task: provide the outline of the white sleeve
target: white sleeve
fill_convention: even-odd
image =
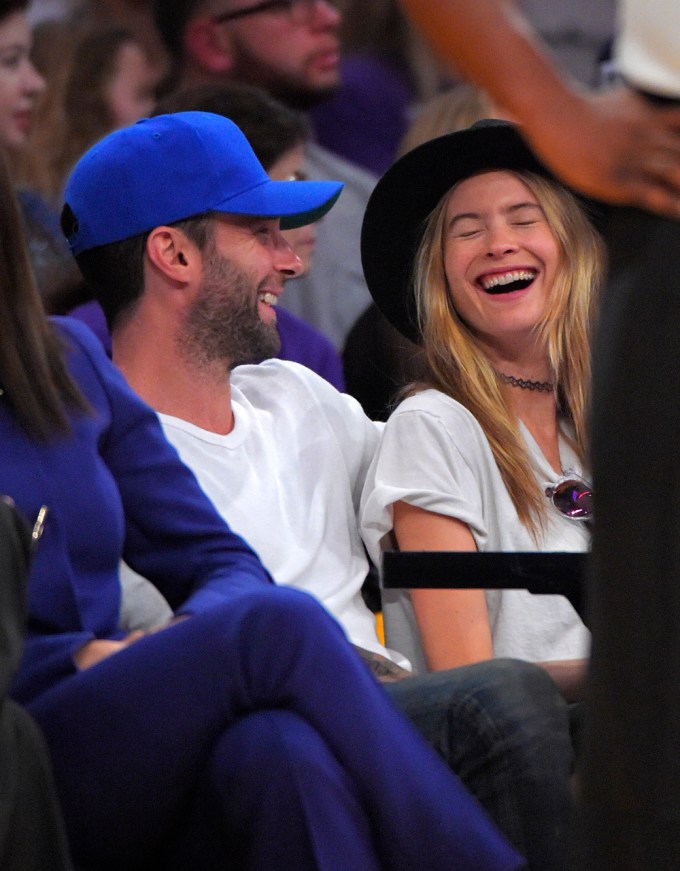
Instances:
[[[297,390],[300,403],[298,414],[309,414],[312,409],[317,409],[319,416],[318,420],[309,419],[309,426],[322,426],[319,432],[334,439],[342,456],[350,481],[355,511],[358,515],[360,500],[367,472],[377,449],[384,424],[369,419],[356,399],[339,391],[314,372],[299,364],[288,361],[269,361],[260,367],[268,367],[274,373],[285,374],[288,379],[288,389]],[[291,401],[296,402],[295,393],[291,393]]]
[[[486,534],[480,482],[484,476],[490,450],[479,426],[471,415],[459,406],[449,414],[442,415],[420,408],[409,410],[397,409],[387,423],[379,449],[369,472],[363,494],[360,517],[363,537],[372,558],[377,561],[384,538],[393,528],[392,503],[401,500],[429,511],[456,518],[469,525],[476,538]]]

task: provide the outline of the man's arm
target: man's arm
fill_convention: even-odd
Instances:
[[[632,204],[680,218],[680,109],[656,108],[639,95],[623,87],[600,95],[583,91],[560,75],[543,50],[539,40],[511,2],[501,0],[401,0],[406,11],[444,59],[455,64],[460,73],[480,87],[520,123],[531,146],[546,164],[566,183],[588,195],[613,203]]]

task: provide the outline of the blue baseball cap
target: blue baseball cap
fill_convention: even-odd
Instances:
[[[73,254],[130,238],[160,226],[211,212],[279,218],[283,229],[292,229],[319,220],[335,203],[343,187],[342,183],[333,181],[274,181],[269,178],[240,129],[229,119],[212,113],[191,111],[157,116],[111,133],[86,152],[73,169],[65,190],[65,212],[71,212],[64,230]]]

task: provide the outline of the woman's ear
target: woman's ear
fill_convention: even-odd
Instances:
[[[177,285],[184,286],[190,285],[199,280],[202,273],[202,255],[197,246],[178,228],[166,226],[161,226],[152,230],[149,234],[146,245],[146,254],[152,266],[168,280]]]
[[[184,41],[184,51],[187,61],[193,66],[204,71],[223,74],[229,72],[232,68],[234,63],[231,48],[231,43],[225,28],[220,27],[207,17],[200,17],[190,22],[186,27]]]

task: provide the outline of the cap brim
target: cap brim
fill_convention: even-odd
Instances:
[[[317,221],[327,213],[338,199],[343,188],[343,183],[334,181],[274,181],[270,180],[226,200],[212,210],[229,214],[261,216],[280,219],[282,229],[294,229]]]

